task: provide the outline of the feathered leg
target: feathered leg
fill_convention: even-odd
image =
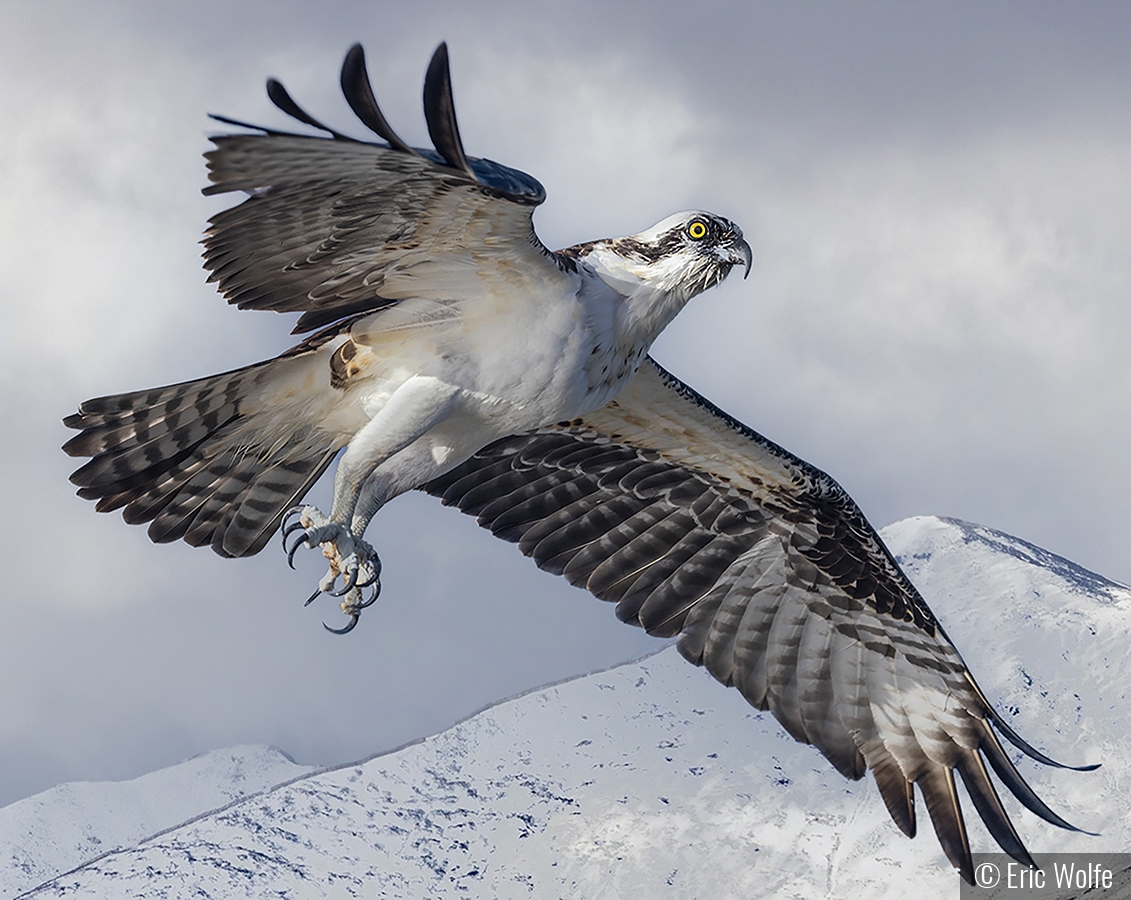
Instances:
[[[359,519],[355,515],[364,486],[378,467],[409,447],[456,411],[462,390],[431,376],[415,376],[404,383],[373,418],[353,437],[338,465],[332,507],[328,517],[312,506],[295,507],[287,515],[287,519],[297,516],[297,521],[284,528],[284,541],[293,534],[296,541],[286,550],[291,560],[300,544],[312,548],[320,546],[330,565],[311,600],[323,592],[345,597],[341,607],[351,618],[351,623],[336,633],[344,633],[352,629],[362,608],[374,602],[379,591],[380,562],[374,548],[361,537],[372,516],[387,497],[387,492],[370,491],[366,510]],[[433,461],[421,475],[419,484],[434,476],[444,464]],[[339,576],[343,579],[342,587],[334,589]],[[365,587],[372,590],[367,598],[363,593]]]

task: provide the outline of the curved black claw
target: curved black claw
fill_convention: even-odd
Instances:
[[[324,592],[319,588],[305,601],[304,606],[308,606]]]
[[[303,529],[302,521],[297,521],[282,529],[282,542],[285,551],[287,548],[287,538],[296,531]]]
[[[331,628],[330,626],[323,623],[323,627],[332,634],[339,635],[343,635],[349,633],[357,625],[359,618],[359,613],[352,613],[350,616],[350,622],[340,629]]]
[[[287,561],[290,568],[294,571],[293,559],[299,548],[304,545],[310,546],[307,541],[307,533],[304,529],[301,535],[287,551]],[[295,523],[301,528],[301,523]],[[287,550],[285,542],[283,548]]]
[[[286,554],[289,567],[295,569],[293,560],[298,548],[306,542],[307,534],[301,520],[302,506],[296,506],[287,511],[281,520],[282,528],[281,533],[283,549]],[[300,530],[302,534],[289,549],[287,543],[289,537]],[[300,520],[287,524],[293,516],[298,516]]]
[[[348,567],[343,586],[339,589],[329,591],[330,595],[340,597],[346,594],[357,585],[357,581],[360,570],[360,565]]]
[[[363,582],[359,582],[355,585],[358,589],[362,589],[377,584],[379,585],[375,594],[380,592],[379,581],[379,569],[375,568],[374,573],[372,577]]]

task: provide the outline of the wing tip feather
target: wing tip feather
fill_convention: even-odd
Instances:
[[[894,822],[908,838],[914,838],[917,832],[913,786],[912,782],[908,781],[894,761],[889,761],[885,764],[876,765],[872,769],[874,779],[886,806]]]
[[[266,89],[268,97],[275,106],[288,115],[299,121],[330,134],[334,139],[350,141],[354,140],[319,121],[308,113],[294,100],[281,82],[273,77],[269,77],[266,82]]]
[[[966,827],[959,802],[953,775],[954,770],[947,766],[934,766],[922,773],[916,781],[920,789],[937,837],[945,854],[967,883],[974,884],[973,864]]]
[[[434,146],[449,166],[463,172],[478,184],[479,180],[472,170],[463,147],[456,117],[451,84],[449,61],[446,41],[442,41],[434,52],[426,72],[423,94],[424,109],[428,131]]]
[[[991,767],[1017,800],[1032,812],[1049,823],[1070,831],[1096,836],[1096,834],[1073,825],[1065,820],[1045,804],[1017,770],[1009,758],[997,737],[986,720],[983,720],[983,735],[979,746]]]
[[[392,149],[418,156],[417,152],[398,136],[389,124],[378,104],[369,79],[362,45],[358,42],[352,45],[344,58],[340,75],[340,83],[343,94],[354,113],[363,124],[389,144]]]
[[[980,753],[976,750],[969,752],[960,759],[957,768],[977,813],[999,846],[1010,856],[1026,866],[1035,866],[1033,860],[1020,838],[1000,800],[986,769]]]

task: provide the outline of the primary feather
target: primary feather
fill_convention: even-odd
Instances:
[[[616,617],[662,637],[675,637],[682,656],[740,692],[755,708],[769,709],[796,740],[815,745],[845,777],[859,779],[870,769],[895,823],[911,837],[916,831],[913,785],[918,785],[944,852],[969,882],[974,876],[953,773],[959,772],[983,821],[1003,849],[1027,866],[1031,861],[986,773],[986,758],[1014,795],[1049,823],[1071,828],[1032,793],[1005,754],[990,724],[999,720],[933,614],[849,496],[830,477],[740,424],[649,359],[612,402],[582,417],[494,443],[425,488],[518,547],[542,567],[616,605]],[[1023,751],[1051,763],[1017,738]]]
[[[455,117],[446,46],[440,45],[425,76],[424,108],[434,150],[409,147],[388,125],[372,92],[359,45],[347,53],[340,79],[349,106],[384,143],[359,142],[313,118],[272,78],[268,95],[285,113],[331,136],[313,137],[260,128],[213,138],[207,193],[244,192],[247,199],[213,217],[205,238],[205,266],[227,300],[242,308],[301,313],[295,330],[309,336],[276,359],[184,384],[86,401],[65,423],[80,432],[63,449],[92,459],[72,475],[81,495],[148,527],[153,541],[185,540],[231,557],[257,553],[290,512],[300,519],[285,530],[331,560],[319,590],[343,594],[352,624],[376,596],[381,563],[362,537],[372,516],[393,496],[420,487],[473,515],[548,570],[616,605],[616,616],[659,636],[677,636],[680,652],[761,709],[769,709],[795,739],[813,744],[849,779],[871,771],[895,823],[910,836],[916,830],[913,785],[918,784],[943,849],[968,881],[973,870],[953,773],[959,772],[977,811],[1006,853],[1030,861],[988,777],[984,759],[1027,808],[1066,828],[1018,775],[991,727],[1043,761],[993,711],[936,619],[850,498],[833,480],[730,418],[646,358],[650,345],[688,301],[752,259],[738,226],[706,211],[680,212],[633,236],[592,241],[551,253],[536,236],[531,215],[546,193],[532,176],[465,153]],[[297,504],[341,450],[330,516]]]

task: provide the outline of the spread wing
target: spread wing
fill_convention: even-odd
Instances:
[[[436,151],[412,149],[389,128],[372,93],[360,44],[349,50],[342,68],[342,92],[359,119],[387,143],[356,142],[316,120],[297,105],[278,81],[268,80],[268,95],[284,112],[331,135],[330,139],[283,133],[216,116],[218,120],[263,132],[212,137],[217,148],[206,154],[211,182],[205,194],[245,191],[249,198],[212,218],[205,239],[205,266],[230,302],[242,308],[303,312],[294,331],[302,333],[392,305],[406,298],[463,299],[500,268],[519,268],[527,278],[564,279],[563,271],[533,233],[532,211],[546,197],[542,187],[532,176],[487,160],[467,157],[461,143],[452,100],[446,45],[440,44],[428,69],[424,93],[425,115]]]
[[[615,604],[617,617],[661,637],[678,636],[679,652],[760,709],[769,709],[794,738],[816,746],[844,776],[857,780],[870,768],[892,817],[909,837],[915,833],[914,783],[918,785],[947,858],[972,882],[974,872],[953,773],[958,771],[980,816],[1003,849],[1026,865],[1031,862],[987,774],[986,760],[1020,802],[1050,822],[1072,828],[1040,800],[1015,769],[991,726],[1042,762],[1058,765],[1023,743],[991,707],[940,625],[849,496],[831,478],[737,422],[649,360],[615,401],[581,419],[497,442],[426,488],[533,557],[538,565]]]

